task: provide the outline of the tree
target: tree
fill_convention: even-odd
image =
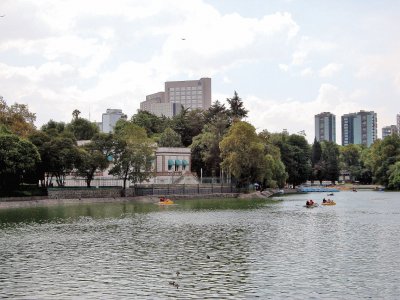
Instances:
[[[114,153],[114,164],[109,173],[117,176],[123,180],[123,188],[126,189],[126,181],[128,180],[134,183],[135,185],[140,182],[147,181],[152,175],[152,165],[154,158],[155,146],[151,140],[147,137],[146,130],[130,122],[125,122],[122,126],[118,127],[115,133],[117,143]]]
[[[92,181],[94,177],[95,171],[104,171],[108,167],[109,163],[105,154],[100,150],[96,148],[97,145],[92,142],[83,146],[78,149],[78,153],[77,160],[75,165],[78,176],[84,177],[86,181],[87,187],[90,187]]]
[[[221,161],[219,144],[228,130],[229,123],[229,119],[226,115],[220,114],[222,115],[216,115],[213,122],[205,125],[201,133],[193,138],[193,141],[191,145],[192,154],[199,153],[199,157],[202,163],[198,164],[201,168],[204,168],[205,174],[207,176],[216,176],[216,174],[220,173],[220,165]],[[192,161],[192,168],[196,170],[196,165],[193,164],[194,162],[196,164],[196,156],[192,157]]]
[[[85,119],[81,118],[76,118],[70,122],[66,127],[67,130],[71,132],[74,136],[76,140],[88,140],[92,139],[93,136],[99,132],[99,129],[97,125]]]
[[[41,151],[42,160],[44,163],[43,167],[46,177],[46,186],[48,186],[52,180],[53,177],[55,177],[56,181],[59,186],[65,186],[65,179],[66,175],[73,171],[76,162],[78,157],[78,151],[77,147],[72,139],[65,137],[59,137],[51,137],[50,141],[43,144]]]
[[[76,109],[72,112],[73,118],[74,120],[75,118],[75,120],[79,118],[79,115],[82,113],[77,109]]]
[[[174,131],[178,133],[181,137],[181,140],[184,147],[189,147],[192,143],[193,138],[199,134],[200,134],[205,124],[205,119],[203,110],[197,109],[189,111],[188,109],[182,109],[180,113],[176,116],[174,116],[173,121],[173,127]]]
[[[182,147],[181,136],[172,129],[168,127],[164,131],[160,136],[159,139],[159,144],[158,142],[159,147]]]
[[[246,186],[250,183],[255,182],[259,182],[263,180],[265,171],[264,148],[263,144],[257,135],[253,126],[246,122],[239,121],[234,123],[226,135],[220,143],[221,156],[222,160],[221,166],[236,178],[238,186]]]
[[[310,160],[311,152],[310,147],[307,142],[304,136],[300,135],[293,134],[289,136],[285,134],[281,133],[282,134],[275,134],[273,138],[274,143],[280,148],[281,156],[282,161],[288,174],[288,180],[294,187],[304,182],[309,178],[311,171],[311,158]]]
[[[248,112],[249,111],[244,108],[244,106],[243,102],[241,98],[239,98],[238,94],[235,90],[234,92],[234,96],[231,98],[227,98],[227,101],[230,107],[229,108],[229,114],[232,119],[235,120],[235,119],[240,120],[246,117],[247,117]]]
[[[339,161],[340,169],[350,172],[350,178],[352,181],[356,180],[361,181],[362,166],[361,159],[361,153],[362,149],[360,145],[351,144],[344,146],[339,148]]]
[[[323,179],[331,181],[334,185],[336,180],[338,180],[339,174],[340,174],[339,163],[339,150],[337,145],[333,142],[328,141],[324,141],[322,145],[322,149],[323,173]]]
[[[263,184],[266,187],[274,188],[279,187],[281,188],[285,186],[288,175],[286,171],[285,166],[281,159],[281,155],[279,147],[273,144],[274,135],[270,134],[267,130],[264,130],[258,134],[259,138],[263,141],[264,145],[265,161],[266,163],[265,176]]]
[[[108,160],[112,160],[112,155],[116,146],[116,141],[113,134],[111,133],[98,133],[93,136],[93,137],[91,141],[93,148],[99,150]]]
[[[0,98],[0,124],[4,124],[11,132],[17,135],[22,137],[26,137],[35,130],[34,123],[36,119],[36,115],[30,112],[27,105],[15,103],[9,107],[1,95]]]
[[[319,180],[321,183],[323,179],[322,176],[323,171],[322,170],[323,168],[321,160],[322,156],[322,150],[321,143],[315,139],[313,144],[311,148],[311,165],[312,169],[310,179],[313,180]]]
[[[228,115],[228,112],[224,104],[221,104],[217,99],[205,113],[205,122],[208,123],[212,122],[215,118],[220,116],[223,115]]]
[[[12,134],[0,134],[0,189],[11,190],[19,185],[23,179],[24,174],[35,169],[36,164],[40,161],[40,157],[36,147],[29,141]]]
[[[388,187],[389,189],[396,190],[400,190],[400,161],[397,161],[394,165],[390,166],[389,170]]]
[[[388,186],[389,180],[389,171],[390,167],[400,160],[400,137],[396,134],[394,134],[389,136],[382,140],[378,140],[374,142],[371,147],[370,152],[369,158],[367,164],[371,166],[373,177],[374,182]]]
[[[50,120],[49,122],[45,124],[41,127],[41,131],[42,131],[50,135],[55,136],[60,134],[64,132],[65,130],[66,124],[63,122],[57,122],[53,120]]]
[[[154,114],[150,113],[150,112],[138,110],[137,114],[133,115],[131,119],[132,123],[137,125],[140,127],[145,128],[148,136],[150,137],[154,135],[155,134],[161,134],[164,130],[165,128],[173,126],[172,125],[172,121],[164,116],[163,117],[159,117]]]

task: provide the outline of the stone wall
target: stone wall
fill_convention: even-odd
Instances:
[[[86,189],[88,188],[82,189],[67,189],[56,188],[52,189],[48,189],[48,199],[69,199],[92,198],[114,198],[121,197],[121,188],[94,188]]]

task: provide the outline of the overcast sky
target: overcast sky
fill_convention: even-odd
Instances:
[[[0,0],[0,49],[0,93],[10,105],[15,102],[28,104],[31,111],[36,113],[38,127],[51,120],[70,122],[73,109],[80,109],[81,116],[98,122],[107,108],[120,108],[130,117],[136,112],[146,95],[163,90],[165,81],[198,79],[204,77],[212,77],[212,99],[224,102],[236,90],[249,111],[248,121],[259,130],[266,129],[272,132],[280,132],[284,128],[293,134],[305,129],[309,142],[314,139],[314,115],[327,110],[334,113],[337,119],[337,142],[341,144],[340,119],[341,114],[363,110],[374,110],[378,115],[378,136],[381,137],[381,126],[395,124],[396,114],[400,112],[400,1],[300,0],[145,0],[141,1],[129,0]]]

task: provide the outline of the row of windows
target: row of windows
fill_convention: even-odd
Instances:
[[[190,96],[191,95],[185,96],[176,96],[172,95],[168,98],[171,99],[197,99],[201,100],[202,98],[202,96],[200,95],[196,95],[198,96],[194,95]]]
[[[185,87],[169,88],[170,93],[171,92],[176,91],[202,91],[202,87],[199,87],[193,86],[191,87]]]
[[[191,92],[171,92],[170,95],[174,95],[176,96],[183,95],[181,96],[188,95],[186,96],[195,95],[202,95],[202,91],[195,91]]]

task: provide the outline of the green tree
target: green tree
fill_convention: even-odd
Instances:
[[[394,190],[400,190],[400,161],[397,161],[394,165],[390,166],[388,174],[389,174],[388,183],[388,188]]]
[[[238,186],[246,186],[250,183],[255,182],[260,182],[264,179],[265,169],[264,148],[263,144],[257,135],[253,126],[246,122],[238,121],[233,124],[226,135],[220,143],[221,157],[223,161],[221,164],[222,168],[234,176],[237,181]]]
[[[396,134],[387,137],[383,140],[377,140],[372,144],[370,153],[369,158],[367,162],[371,167],[373,175],[374,182],[388,186],[389,176],[389,171],[390,167],[400,160],[400,137]]]
[[[28,106],[24,104],[20,104],[16,103],[10,106],[9,107],[1,95],[0,98],[0,123],[6,126],[13,133],[17,135],[22,137],[26,137],[35,130],[34,123],[36,119],[36,115],[28,110]]]
[[[279,187],[281,188],[285,186],[288,175],[286,171],[285,166],[281,160],[281,156],[280,149],[273,142],[274,138],[274,134],[269,133],[267,130],[264,130],[258,134],[259,138],[263,141],[264,145],[264,149],[266,165],[265,176],[263,186],[273,188]]]
[[[321,161],[322,157],[322,150],[321,143],[315,139],[313,144],[311,148],[311,165],[312,169],[310,179],[313,180],[319,180],[321,183],[323,179],[322,175],[323,173],[323,166]]]
[[[57,122],[53,120],[50,120],[49,122],[45,124],[41,127],[41,131],[42,131],[52,136],[56,136],[64,132],[66,127],[66,124],[63,122]]]
[[[160,136],[159,139],[159,144],[158,142],[159,147],[182,147],[181,136],[172,129],[168,127],[169,128],[166,128]]]
[[[132,123],[137,125],[140,127],[145,128],[148,136],[150,137],[156,134],[161,134],[164,130],[165,128],[173,126],[172,125],[172,121],[164,116],[163,117],[159,117],[154,114],[150,113],[150,112],[138,110],[137,114],[133,115],[131,119]]]
[[[199,157],[202,163],[198,163],[196,166],[196,157],[192,157],[192,169],[196,170],[196,172],[199,172],[198,166],[204,169],[204,176],[215,176],[220,173],[220,165],[221,161],[219,144],[228,130],[229,122],[228,116],[221,114],[215,116],[212,123],[205,125],[201,133],[193,138],[193,141],[191,145],[192,154],[199,153]]]
[[[25,173],[34,170],[36,164],[40,161],[40,157],[36,147],[29,141],[13,134],[0,134],[0,189],[11,190],[17,187],[21,182]]]
[[[41,149],[41,156],[44,163],[43,167],[45,172],[46,178],[46,187],[52,182],[52,178],[55,178],[58,185],[61,186],[65,186],[65,179],[66,175],[73,171],[76,162],[78,157],[78,150],[74,140],[69,138],[59,136],[61,137],[51,137],[50,141],[44,143]]]
[[[350,181],[361,181],[362,168],[361,155],[362,149],[360,145],[350,144],[349,145],[343,146],[339,148],[340,155],[339,160],[340,169],[344,171],[348,171],[350,174]]]
[[[222,115],[228,115],[228,112],[224,104],[220,103],[217,99],[211,106],[211,107],[207,109],[204,116],[205,118],[205,122],[208,123],[212,122],[215,118],[219,117]]]
[[[234,96],[231,98],[227,98],[227,101],[229,105],[229,110],[228,112],[230,116],[233,120],[240,120],[246,117],[247,117],[248,112],[249,111],[244,108],[244,105],[242,100],[238,95],[238,94],[235,90],[234,92]]]
[[[91,141],[93,148],[98,150],[103,153],[106,158],[107,158],[110,162],[112,158],[112,155],[116,146],[116,141],[113,134],[111,133],[98,133],[93,136],[93,137]]]
[[[174,116],[173,121],[173,127],[174,131],[178,133],[181,137],[182,143],[185,148],[191,145],[194,137],[200,134],[205,124],[205,119],[203,110],[197,109],[189,111],[188,109],[182,109],[180,113],[176,116]]]
[[[123,180],[123,188],[126,189],[126,181],[128,180],[136,185],[139,182],[147,181],[152,175],[152,165],[154,158],[154,153],[156,148],[152,140],[147,137],[146,130],[130,122],[124,122],[123,126],[119,126],[115,132],[116,140],[117,141],[114,156],[114,164],[109,173],[117,176]]]
[[[294,187],[304,182],[309,178],[311,171],[311,150],[304,136],[295,134],[287,135],[282,133],[280,134],[275,134],[273,138],[274,143],[280,148],[281,156],[282,161],[288,174],[288,182],[292,184]]]
[[[76,163],[75,165],[78,176],[84,177],[88,188],[90,187],[96,171],[104,171],[108,167],[109,163],[105,154],[101,150],[97,149],[95,143],[91,142],[91,143],[85,145],[81,147],[79,147],[78,152]]]
[[[323,179],[331,181],[334,185],[338,178],[340,173],[339,164],[339,150],[337,145],[333,142],[328,141],[324,141],[322,144],[322,149],[323,173]]]
[[[66,126],[66,130],[70,131],[74,136],[76,140],[91,140],[95,134],[99,133],[99,129],[97,125],[85,119],[81,118],[75,118]]]
[[[75,120],[79,118],[79,115],[82,113],[77,109],[76,109],[72,112],[73,118],[74,120],[75,118]]]

